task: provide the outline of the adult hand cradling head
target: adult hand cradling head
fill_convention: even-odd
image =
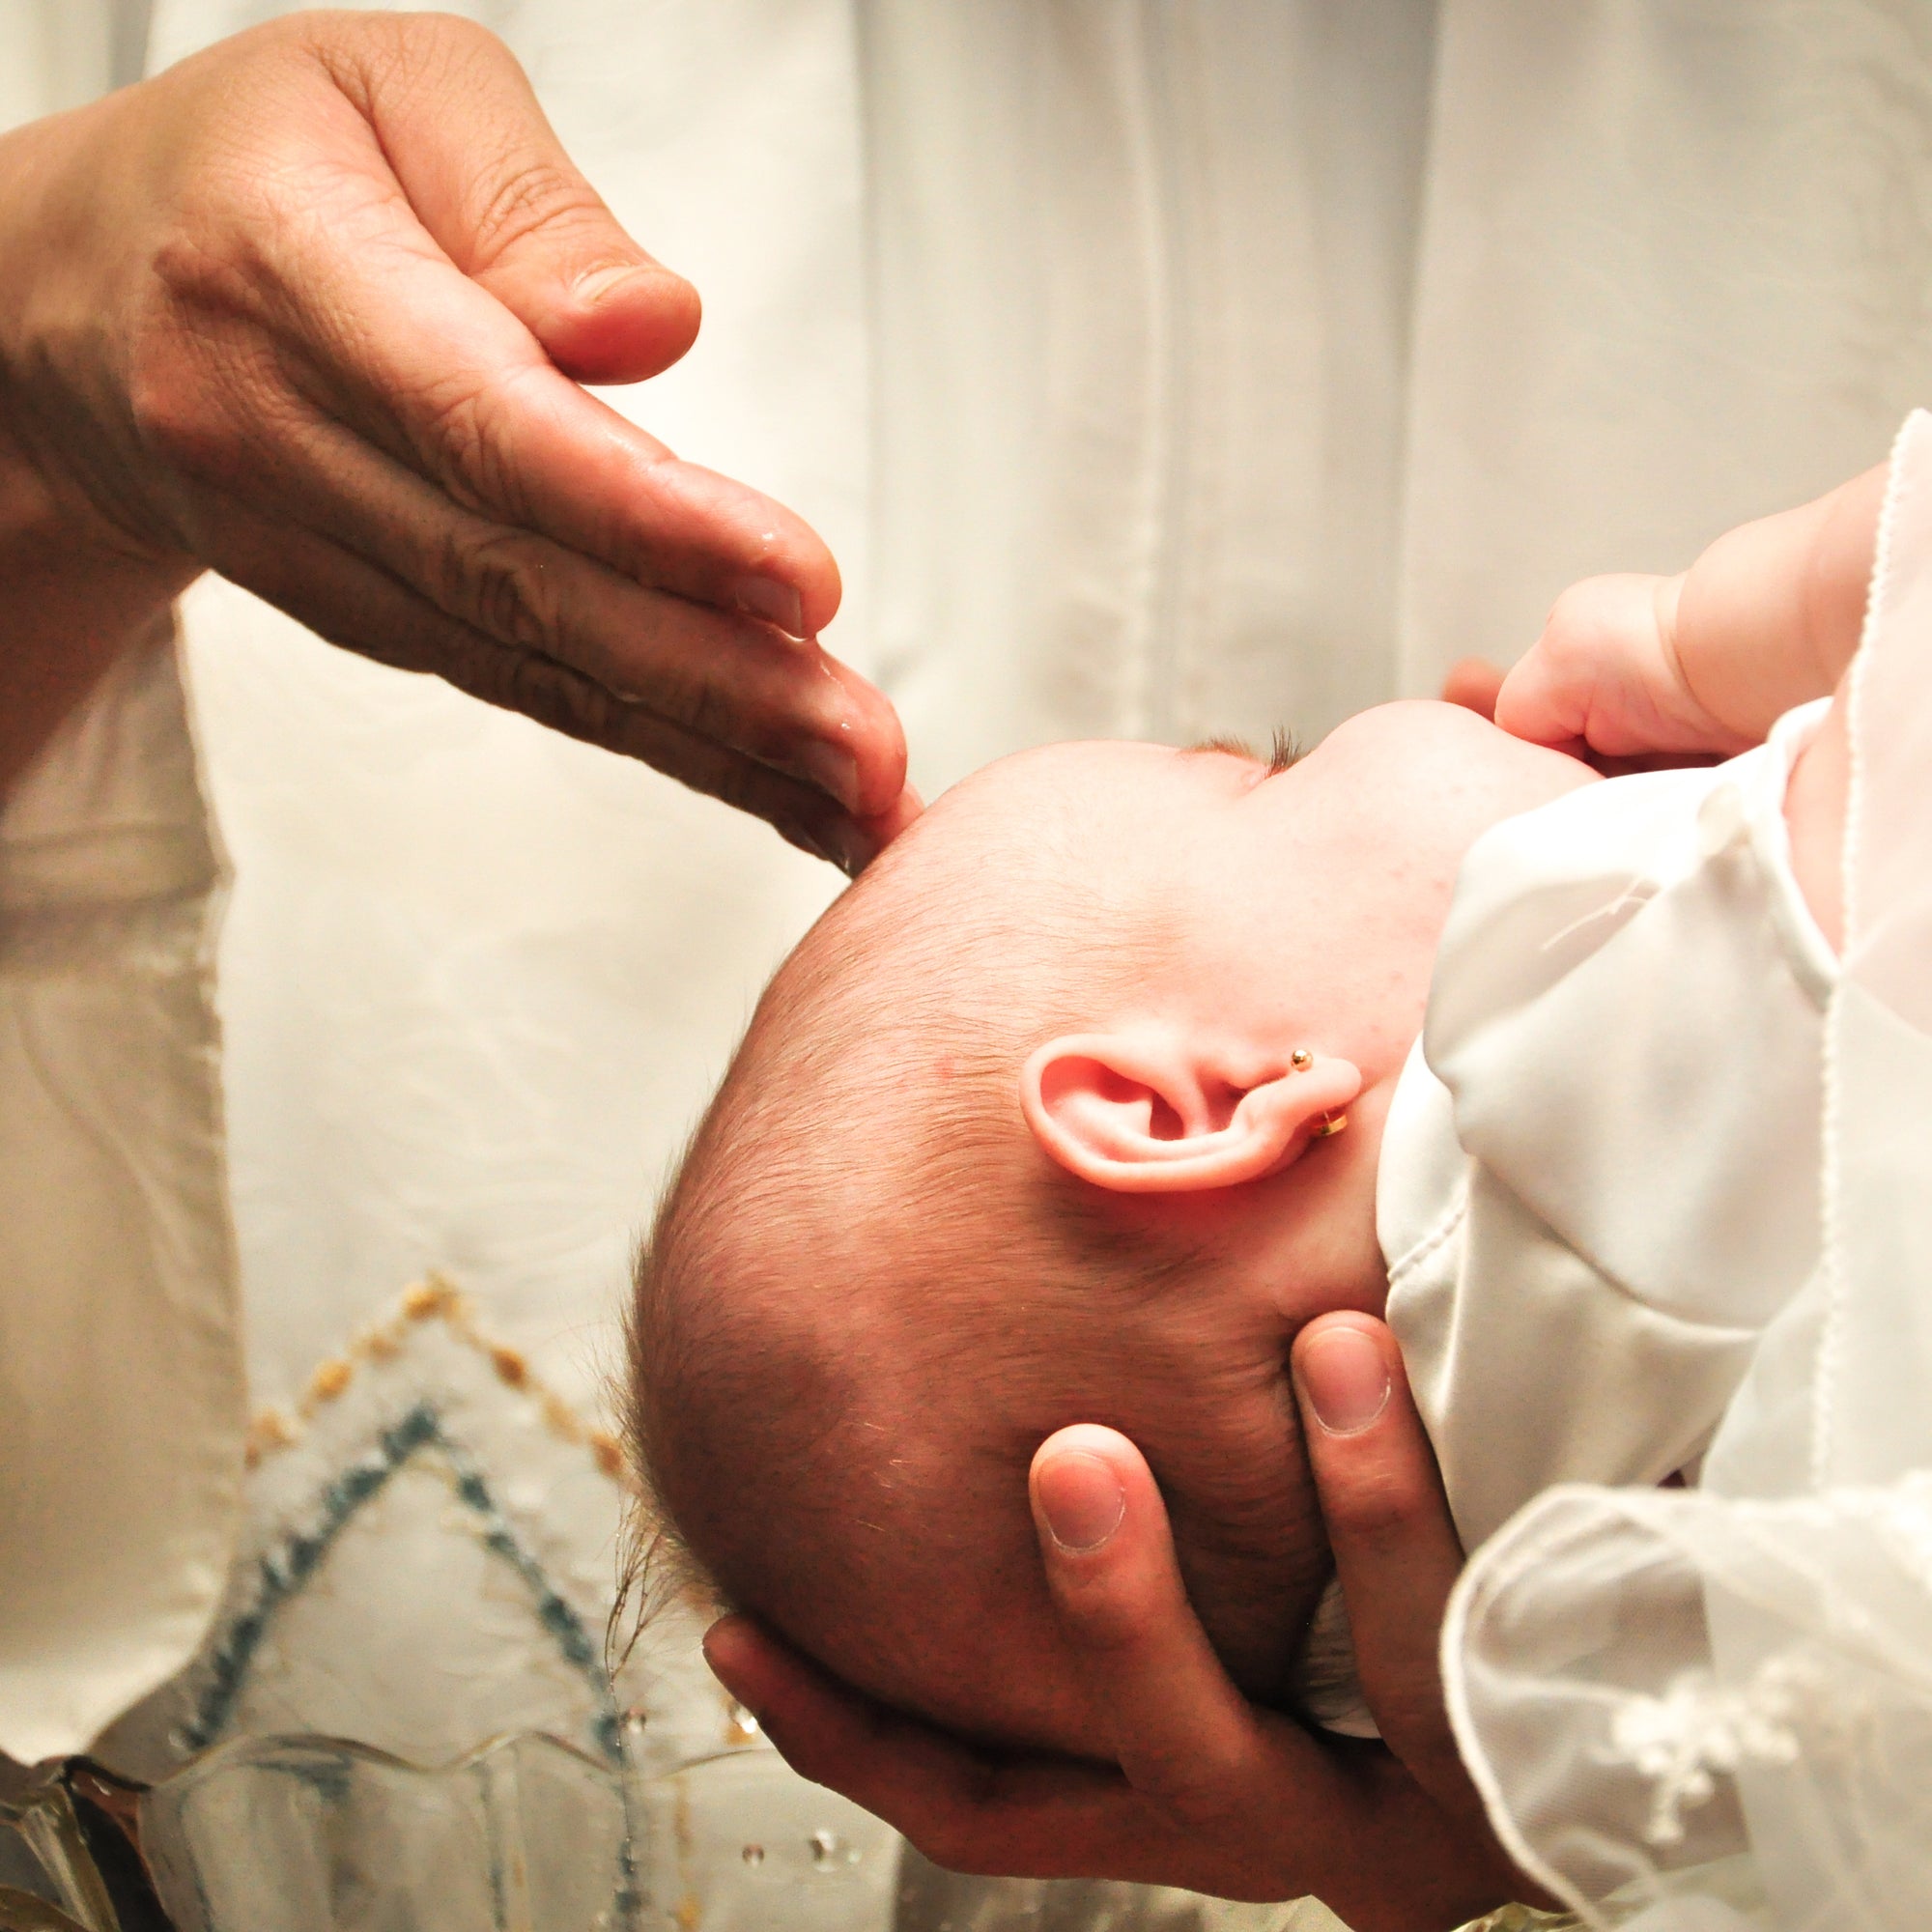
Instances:
[[[883,696],[811,641],[840,600],[834,558],[801,520],[744,486],[682,461],[579,385],[641,381],[678,360],[698,329],[697,293],[632,242],[567,157],[508,50],[483,30],[444,16],[324,14],[294,16],[226,42],[145,83],[0,142],[8,188],[0,220],[0,536],[43,565],[16,575],[25,602],[9,622],[34,645],[33,600],[50,607],[0,750],[3,785],[140,620],[210,566],[333,639],[637,758],[769,820],[792,841],[855,870],[914,813],[898,723]]]
[[[1432,1796],[1406,1821],[1415,1866],[1391,1892],[1363,1837],[1388,1760],[1250,1713],[1237,1738],[1227,1684],[1270,1707],[1315,1709],[1303,1643],[1331,1567],[1284,1366],[1296,1332],[1328,1312],[1378,1310],[1388,1283],[1375,1219],[1380,1132],[1421,1022],[1429,971],[1462,853],[1500,818],[1588,784],[1586,769],[1446,705],[1402,704],[1362,713],[1299,764],[1144,745],[1053,746],[999,763],[951,792],[818,925],[777,977],[660,1212],[639,1273],[635,1433],[666,1523],[724,1597],[886,1712],[895,1736],[917,1716],[1002,1760],[1045,1750],[1119,1768],[1142,1804],[1114,1807],[1107,1830],[1035,1841],[1025,1813],[1002,1809],[1010,1841],[906,1802],[916,1787],[859,1779],[778,1696],[775,1736],[807,1769],[879,1805],[946,1862],[1165,1880],[1253,1898],[1318,1890],[1367,1932],[1426,1894],[1466,1915],[1504,1892],[1490,1845],[1459,1861]],[[1216,1834],[1163,1798],[1159,1767],[1067,1625],[1125,1519],[1163,1567],[1140,1604],[1190,1605],[1178,1649],[1214,1688],[1202,1720],[1283,1790],[1277,1821]],[[733,1674],[729,1644],[717,1664],[762,1710],[771,1680]],[[1042,1573],[1037,1528],[1066,1546]],[[1421,1726],[1396,1706],[1396,1736]]]

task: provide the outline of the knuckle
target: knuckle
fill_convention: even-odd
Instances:
[[[300,433],[301,406],[282,367],[273,332],[262,323],[280,280],[270,257],[275,212],[270,202],[259,198],[250,211],[183,210],[154,246],[125,328],[124,393],[129,425],[145,449],[173,468],[233,483],[239,457],[284,445]]]
[[[487,272],[537,230],[601,224],[606,216],[605,205],[587,182],[562,157],[538,156],[522,159],[483,185],[469,213],[469,263],[473,272]]]
[[[490,509],[520,522],[527,518],[515,466],[504,459],[499,421],[503,395],[497,386],[464,375],[419,397],[419,440],[444,485],[459,502],[471,509]]]
[[[607,743],[615,731],[617,703],[602,687],[545,657],[523,651],[512,652],[513,661],[507,683],[511,707],[570,736],[591,743]]]
[[[562,601],[555,575],[539,545],[516,531],[495,530],[480,536],[453,535],[443,544],[436,574],[440,602],[492,638],[557,658],[563,639]]]
[[[663,677],[657,681],[652,695],[654,707],[695,736],[717,742],[735,742],[740,735],[732,698],[723,688],[700,675],[694,677]]]
[[[1425,1515],[1427,1499],[1421,1485],[1406,1471],[1374,1468],[1358,1473],[1338,1495],[1330,1495],[1331,1531],[1373,1546],[1401,1540]]]
[[[146,329],[128,355],[124,390],[127,426],[139,451],[164,473],[234,487],[240,473],[257,467],[265,453],[293,443],[301,435],[293,408],[263,360],[247,344],[206,331],[187,341],[168,328]]]
[[[169,469],[194,470],[209,462],[225,439],[219,436],[206,404],[205,390],[185,361],[164,349],[155,353],[144,348],[131,361],[127,383],[127,405],[133,433],[143,449]]]
[[[1099,1577],[1082,1587],[1062,1582],[1055,1592],[1067,1636],[1082,1651],[1117,1669],[1129,1668],[1147,1641],[1150,1622],[1149,1605],[1117,1588],[1111,1578]]]
[[[452,683],[497,707],[519,713],[566,735],[593,743],[604,743],[611,736],[616,700],[590,680],[541,655],[478,639],[467,649],[453,653],[449,662],[437,668]]]
[[[348,21],[331,20],[331,43],[321,50],[326,56],[353,52],[377,86],[412,88],[457,80],[513,58],[497,35],[464,15],[442,12],[425,12],[396,15],[380,14]]]

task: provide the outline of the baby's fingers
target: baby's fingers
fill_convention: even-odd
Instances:
[[[1498,727],[1531,742],[1616,759],[1657,753],[1729,753],[1744,748],[1737,735],[1712,717],[1686,683],[1679,666],[1674,635],[1681,579],[1615,574],[1585,580],[1568,588],[1556,601],[1534,646],[1503,679],[1492,713]]]

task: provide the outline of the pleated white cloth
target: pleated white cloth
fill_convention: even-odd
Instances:
[[[1793,875],[1783,811],[1788,776],[1824,717],[1824,699],[1790,713],[1765,744],[1722,765],[1629,777],[1586,787],[1492,829],[1466,858],[1433,978],[1426,1036],[1405,1069],[1385,1124],[1377,1220],[1391,1276],[1386,1317],[1399,1342],[1464,1548],[1475,1548],[1537,1493],[1562,1481],[1640,1486],[1696,1469],[1764,1333],[1816,1265],[1820,1245],[1821,1046],[1838,968]]]

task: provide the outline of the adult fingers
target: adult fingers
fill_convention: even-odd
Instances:
[[[799,519],[753,490],[687,464],[567,377],[525,321],[465,271],[426,226],[395,170],[404,144],[387,145],[374,119],[384,68],[370,46],[391,48],[390,67],[420,73],[412,84],[466,157],[474,154],[464,75],[435,54],[450,33],[403,15],[314,51],[326,77],[274,132],[242,192],[199,246],[168,255],[162,276],[170,313],[146,387],[160,451],[203,483],[233,472],[238,453],[272,460],[279,452],[265,434],[295,393],[423,474],[460,503],[598,557],[639,581],[764,618],[798,636],[814,635],[837,613],[838,569],[822,541]]]
[[[1447,1600],[1463,1561],[1430,1443],[1416,1413],[1393,1334],[1371,1317],[1345,1311],[1311,1321],[1296,1337],[1291,1360],[1307,1447],[1349,1613],[1364,1691],[1386,1744],[1437,1799],[1474,1804],[1443,1710],[1437,1642]]]
[[[1301,1733],[1267,1729],[1226,1674],[1186,1597],[1159,1491],[1144,1459],[1126,1436],[1098,1425],[1073,1425],[1047,1438],[1034,1458],[1029,1488],[1042,1552],[1063,1633],[1079,1662],[1095,1710],[1110,1718],[1118,1760],[1129,1782],[1164,1815],[1206,1833],[1253,1809],[1256,1792],[1280,1779],[1282,1751],[1306,1759],[1303,1771],[1312,1782],[1327,1775],[1319,1748]]]
[[[800,1776],[832,1787],[893,1825],[933,1861],[952,1869],[1025,1876],[1125,1875],[1142,1863],[1161,1829],[1116,1771],[1069,1759],[998,1757],[859,1696],[782,1643],[750,1617],[732,1614],[713,1626],[703,1641],[707,1662],[725,1688],[756,1716],[766,1735]]]
[[[327,639],[400,668],[434,672],[463,691],[570,735],[648,763],[674,780],[769,821],[790,842],[855,874],[918,810],[918,800],[902,792],[877,812],[855,815],[818,788],[687,728],[541,652],[506,645],[452,617],[385,573],[320,534],[257,518],[236,503],[227,518],[230,548],[223,569]],[[691,622],[739,622],[686,607]]]
[[[746,1617],[729,1617],[708,1634],[705,1652],[720,1678],[757,1717],[772,1741],[801,1775],[831,1786],[886,1819],[934,1861],[952,1869],[1033,1877],[1094,1876],[1181,1887],[1233,1898],[1276,1899],[1315,1892],[1362,1932],[1420,1932],[1463,1922],[1510,1894],[1483,1838],[1443,1814],[1380,1746],[1337,1747],[1332,1756],[1278,1717],[1260,1719],[1284,1744],[1238,1793],[1238,1802],[1211,1828],[1182,1822],[1111,1770],[1056,1758],[1000,1759],[855,1695]]]
[[[626,383],[655,375],[686,354],[698,330],[698,292],[657,262],[630,237],[567,156],[515,58],[494,34],[457,17],[371,22],[365,60],[345,67],[343,82],[360,101],[418,218],[451,261],[525,323],[561,371],[583,382]]]
[[[891,706],[873,687],[810,642],[795,642],[762,622],[643,586],[604,564],[546,538],[453,504],[431,484],[325,419],[309,428],[310,480],[294,483],[313,526],[428,598],[442,611],[492,639],[556,661],[684,729],[817,785],[858,818],[889,811],[904,790],[903,731]],[[234,543],[226,514],[214,535],[223,547]],[[230,557],[215,559],[236,574]]]
[[[304,400],[429,480],[458,504],[508,525],[532,529],[646,583],[770,621],[793,636],[813,636],[835,616],[841,593],[837,566],[821,539],[797,516],[751,488],[686,462],[555,370],[519,321],[410,233],[408,211],[393,207],[365,217],[372,230],[389,223],[389,249],[349,248],[312,227],[304,239],[308,267],[285,298],[294,315],[279,321],[285,376]],[[346,333],[336,320],[347,313],[371,320]]]
[[[1159,1495],[1144,1461],[1125,1438],[1107,1429],[1078,1425],[1050,1437],[1037,1454],[1032,1488],[1041,1545],[1064,1633],[1081,1660],[1096,1708],[1112,1717],[1117,1753],[1131,1786],[1148,1803],[1142,1866],[1162,1879],[1235,1897],[1280,1898],[1313,1891],[1361,1932],[1405,1932],[1461,1922],[1507,1896],[1512,1879],[1481,1819],[1440,1805],[1418,1777],[1382,1747],[1318,1739],[1299,1725],[1247,1705],[1215,1658],[1184,1596]]]

